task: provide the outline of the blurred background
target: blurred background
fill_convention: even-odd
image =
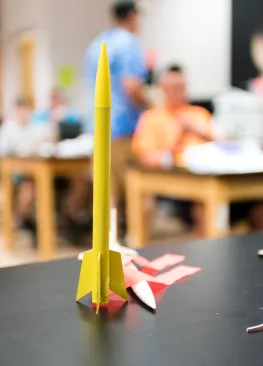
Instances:
[[[166,170],[187,169],[193,174],[260,174],[263,170],[262,146],[263,128],[263,2],[259,0],[145,0],[138,1],[85,0],[1,0],[0,45],[0,116],[1,120],[0,145],[2,171],[0,175],[1,217],[0,267],[48,259],[75,255],[91,246],[92,228],[92,195],[93,105],[94,75],[98,57],[97,43],[106,38],[110,60],[113,89],[112,171],[113,179],[112,206],[117,207],[118,217],[117,241],[125,246],[135,246],[130,237],[136,233],[127,224],[133,220],[126,217],[125,196],[125,183],[121,179],[131,161],[142,169]],[[201,205],[166,195],[162,198],[157,192],[144,200],[144,209],[151,217],[149,225],[149,238],[145,245],[167,241],[179,242],[202,236],[203,214]],[[230,232],[242,233],[263,228],[263,210],[260,197],[245,198],[245,202],[227,206],[224,220],[231,223]],[[55,170],[62,171],[61,160],[67,161],[67,174],[51,174],[52,187],[54,198],[48,207],[42,202],[46,187],[37,182],[47,175],[33,161],[47,160],[57,160]],[[56,227],[55,234],[45,237],[45,227],[39,227],[46,219],[45,215],[50,216],[49,228]],[[221,142],[229,143],[236,152],[235,157],[228,159],[227,150],[219,146]],[[52,253],[42,248],[47,240],[54,240]],[[196,138],[194,144],[185,142],[189,134]],[[82,164],[81,172],[75,172],[74,164]],[[187,153],[183,159],[177,157],[178,150],[181,155]],[[204,163],[202,157],[211,155]],[[175,171],[174,185],[178,184]]]
[[[254,73],[248,55],[244,58],[245,50],[248,51],[248,39],[254,24],[252,19],[244,21],[245,16],[255,18],[254,22],[258,24],[260,11],[260,0],[252,6],[246,5],[245,1],[238,2],[225,0],[218,2],[205,0],[195,1],[145,0],[139,2],[142,8],[141,23],[138,35],[145,50],[153,50],[156,55],[156,63],[158,68],[166,67],[170,63],[181,63],[187,71],[191,97],[196,100],[208,101],[226,88],[232,81],[236,83],[241,81],[245,78],[250,77],[249,73]],[[24,81],[21,71],[27,40],[31,40],[32,44],[28,54],[32,52],[32,67],[30,80],[36,108],[46,106],[48,96],[51,89],[58,81],[58,77],[62,67],[69,66],[74,73],[74,84],[69,91],[73,103],[85,113],[87,109],[86,101],[83,58],[86,48],[96,35],[110,26],[109,8],[113,1],[102,0],[98,4],[88,0],[73,2],[58,1],[54,2],[29,0],[22,4],[16,0],[2,1],[2,24],[1,28],[2,40],[3,94],[2,98],[3,112],[8,113],[12,107],[13,102],[21,88]],[[231,60],[237,69],[232,76],[231,67]],[[232,61],[232,55],[235,50],[237,54]],[[231,38],[232,29],[235,40]]]

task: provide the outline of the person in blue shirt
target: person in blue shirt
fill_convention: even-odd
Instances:
[[[102,33],[94,40],[86,51],[85,60],[85,66],[89,95],[89,115],[93,122],[94,92],[97,66],[102,40],[106,41],[109,58],[111,75],[112,95],[112,150],[111,157],[112,163],[111,180],[111,191],[112,205],[116,207],[118,211],[118,235],[119,239],[123,239],[125,232],[125,196],[124,192],[125,176],[125,167],[128,161],[131,157],[131,138],[135,130],[138,119],[143,110],[148,107],[148,101],[144,94],[144,85],[147,74],[144,55],[138,39],[136,35],[139,25],[139,10],[135,1],[129,1],[119,1],[111,7],[111,16],[114,23],[114,27]]]

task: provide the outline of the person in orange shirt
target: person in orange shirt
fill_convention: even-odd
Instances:
[[[166,166],[174,164],[183,165],[182,154],[188,146],[204,143],[214,139],[211,120],[211,114],[202,107],[189,105],[188,101],[186,80],[183,70],[178,66],[174,65],[169,67],[163,74],[160,79],[160,86],[163,92],[164,98],[164,105],[155,107],[143,113],[138,123],[133,139],[132,145],[134,154],[144,163],[151,166]]]
[[[193,106],[188,103],[187,87],[186,80],[183,70],[179,66],[173,65],[168,68],[161,76],[160,81],[160,86],[163,92],[164,98],[164,104],[144,112],[139,120],[132,142],[133,153],[143,164],[153,167],[161,166],[167,168],[173,165],[183,165],[183,153],[186,148],[192,145],[200,144],[214,140],[211,118],[211,114],[203,108],[198,106]],[[200,205],[190,205],[188,203],[184,205],[179,205],[184,212],[182,215],[188,223],[194,221],[198,231],[202,231],[201,209]]]
[[[186,81],[183,70],[177,65],[168,68],[162,75],[160,79],[160,86],[163,92],[164,98],[163,106],[155,107],[143,113],[138,123],[133,139],[132,144],[133,152],[140,161],[147,166],[168,168],[174,165],[178,165],[183,166],[183,152],[188,147],[217,139],[213,131],[212,116],[208,111],[201,107],[189,105],[187,95],[187,88]],[[232,203],[230,209],[230,221],[233,225],[244,220],[248,216],[250,228],[263,230],[263,205],[254,202],[248,203]],[[195,224],[198,234],[202,237],[203,229],[203,212],[201,204],[192,204],[188,202],[184,202],[176,201],[177,210],[184,221],[188,224]],[[149,200],[147,206],[150,212],[152,210],[153,201]]]

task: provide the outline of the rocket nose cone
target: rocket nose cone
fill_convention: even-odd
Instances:
[[[106,43],[107,42],[103,41],[101,47],[99,59],[98,63],[96,79],[95,94],[95,106],[100,107],[110,107],[111,105],[111,91],[110,72],[109,61],[107,51]]]

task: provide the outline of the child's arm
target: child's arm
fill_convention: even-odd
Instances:
[[[169,167],[174,164],[172,153],[171,151],[167,150],[160,149],[159,145],[159,140],[163,138],[160,136],[158,124],[155,117],[150,110],[143,113],[139,121],[135,132],[133,137],[132,146],[133,152],[142,163],[149,166],[154,167],[162,166],[163,167]]]

